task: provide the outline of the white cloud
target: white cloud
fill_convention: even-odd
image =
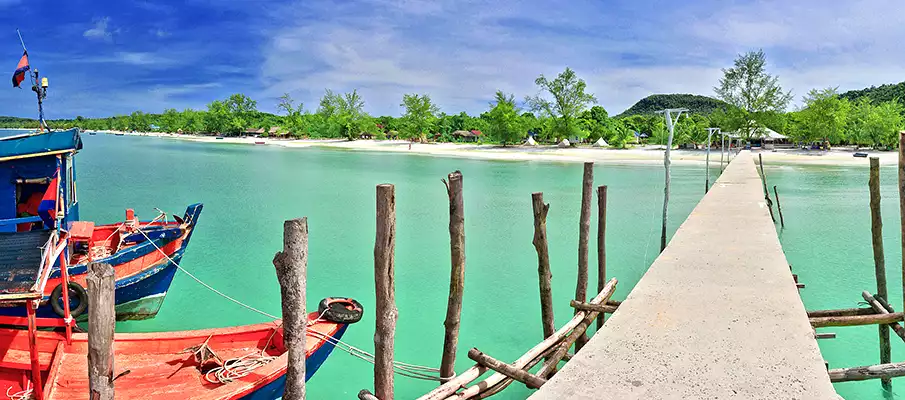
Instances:
[[[112,39],[112,32],[110,31],[108,26],[109,22],[109,17],[104,17],[96,20],[94,27],[84,31],[83,36],[90,39],[109,41],[113,40]]]
[[[156,37],[161,38],[167,37],[171,35],[171,33],[163,29],[157,29],[152,31],[152,32]]]

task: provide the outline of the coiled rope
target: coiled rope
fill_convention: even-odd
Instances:
[[[276,357],[266,356],[262,350],[260,357],[257,352],[244,356],[227,360],[214,374],[218,382],[225,383],[249,374],[255,369],[273,360]],[[151,243],[154,248],[181,271],[201,285],[218,295],[242,307],[274,320],[280,318],[242,302],[220,291],[206,283],[182,267],[157,245],[141,228],[136,229]],[[395,374],[415,379],[434,381],[444,381],[456,376],[443,377],[439,376],[440,370],[436,368],[407,363],[393,360],[392,365]],[[375,355],[347,343],[331,335],[308,328],[306,330],[308,335],[324,340],[329,343],[353,356],[370,363],[375,363]],[[314,321],[309,321],[308,325],[322,320],[323,313]],[[205,379],[211,381],[206,374]]]

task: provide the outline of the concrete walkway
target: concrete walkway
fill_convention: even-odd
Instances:
[[[678,230],[666,249],[656,260],[601,331],[558,373],[530,398],[536,399],[839,399],[830,382],[819,350],[774,227],[764,203],[762,185],[751,154],[746,151],[739,154]]]

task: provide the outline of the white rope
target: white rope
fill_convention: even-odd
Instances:
[[[10,393],[11,387],[7,388],[6,393],[8,399],[13,400],[28,400],[33,398],[32,393],[33,395],[33,389],[31,386],[31,382],[29,381],[25,389],[18,392]]]
[[[233,374],[240,374],[247,370],[246,374],[237,377],[245,376],[253,370],[265,364],[271,360],[257,366],[259,359],[251,358],[251,354],[224,362],[223,372],[214,373],[217,379],[224,383],[236,378]],[[441,381],[452,379],[455,375],[448,377],[438,377],[440,370],[436,368],[406,363],[393,360],[394,373],[411,378],[435,381]],[[161,249],[154,242],[143,230],[137,229],[152,245],[160,253],[180,270],[201,285],[224,298],[249,310],[275,320],[280,318],[246,304],[223,293],[204,282],[186,270]],[[358,348],[330,335],[308,328],[307,333],[330,343],[353,356],[371,363],[375,363],[375,355]],[[321,320],[323,313],[314,321],[309,321],[308,325]],[[221,373],[225,379],[231,379],[226,381],[220,380]],[[205,379],[210,380],[206,374]],[[251,365],[255,368],[248,369]],[[263,350],[261,357],[268,357],[263,355]]]

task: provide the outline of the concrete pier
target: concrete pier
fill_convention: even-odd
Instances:
[[[811,327],[765,204],[762,185],[751,154],[744,150],[729,166],[679,229],[664,252],[660,255],[600,332],[530,399],[839,399],[830,382]]]

